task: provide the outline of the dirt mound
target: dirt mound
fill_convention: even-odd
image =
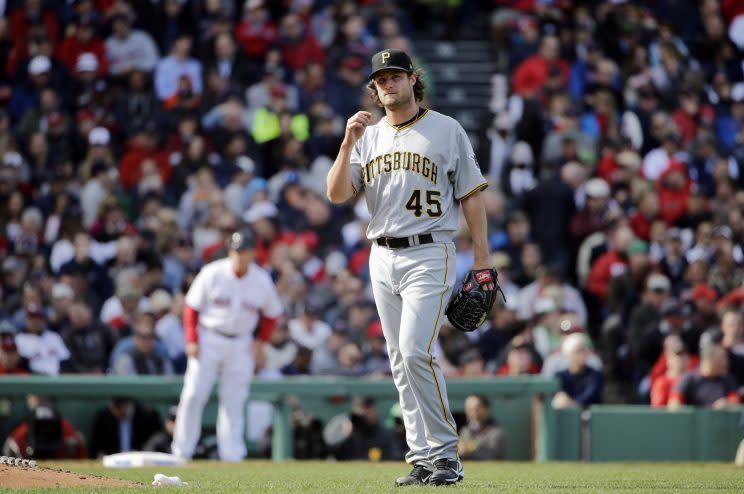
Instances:
[[[131,481],[108,478],[86,474],[40,467],[35,468],[15,466],[0,465],[0,488],[52,487],[74,487],[81,486],[96,487],[101,486],[124,487],[137,487],[141,484]]]

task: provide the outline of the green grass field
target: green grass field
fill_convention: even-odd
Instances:
[[[551,464],[472,462],[465,463],[465,481],[452,487],[431,487],[395,488],[394,479],[408,470],[404,463],[365,463],[299,462],[274,463],[261,461],[249,461],[242,464],[234,465],[211,462],[196,462],[188,466],[179,468],[105,469],[96,463],[64,463],[51,465],[67,470],[133,480],[144,484],[141,488],[112,488],[82,489],[78,488],[28,489],[23,492],[100,493],[131,493],[156,489],[150,485],[155,472],[179,476],[191,485],[187,487],[157,487],[171,492],[182,490],[188,493],[228,494],[237,493],[275,493],[372,494],[411,490],[418,492],[447,489],[455,492],[480,493],[568,493],[572,494],[626,492],[651,493],[744,493],[744,470],[725,464],[590,464],[556,463]]]

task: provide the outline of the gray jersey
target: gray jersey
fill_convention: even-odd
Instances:
[[[432,232],[441,232],[450,238],[457,229],[459,218],[457,201],[487,187],[476,160],[471,144],[462,126],[452,118],[431,110],[427,110],[407,126],[396,129],[383,118],[375,125],[369,126],[354,146],[351,156],[351,168],[354,191],[358,192],[364,189],[371,218],[367,231],[368,239],[375,239],[382,236],[403,237]]]

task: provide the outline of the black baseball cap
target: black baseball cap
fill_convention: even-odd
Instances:
[[[243,230],[245,231],[236,232],[231,235],[228,245],[230,250],[239,251],[239,250],[254,249],[255,247],[255,239],[253,233],[249,230]]]
[[[372,79],[377,72],[387,69],[395,69],[404,71],[410,74],[414,71],[412,60],[404,51],[396,49],[387,49],[379,52],[372,56],[371,62],[372,70],[367,79]]]

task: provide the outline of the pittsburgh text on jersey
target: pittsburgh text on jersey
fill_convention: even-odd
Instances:
[[[413,152],[400,152],[396,151],[375,157],[368,162],[362,168],[363,179],[366,184],[371,184],[375,178],[384,173],[390,173],[400,171],[410,171],[421,175],[429,180],[434,184],[437,184],[438,166],[431,159]]]

